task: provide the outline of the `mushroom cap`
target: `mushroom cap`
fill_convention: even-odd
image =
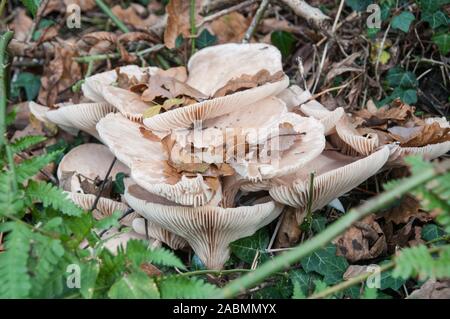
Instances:
[[[192,178],[182,176],[181,180],[174,184],[169,184],[168,178],[164,172],[165,168],[165,163],[168,159],[167,155],[160,141],[153,141],[143,137],[139,129],[140,125],[127,119],[119,113],[114,114],[110,114],[101,120],[97,125],[97,129],[101,138],[115,156],[124,163],[131,168],[131,175],[134,181],[146,190],[157,195],[159,195],[179,204],[186,205],[193,205],[197,206],[206,204],[214,197],[215,192],[203,179],[202,175]]]
[[[115,111],[115,108],[111,105],[105,102],[95,103],[86,103],[63,106],[57,109],[52,109],[30,101],[29,105],[30,111],[41,121],[54,123],[71,134],[76,135],[79,129],[90,134],[97,138],[99,138],[95,128],[96,125],[99,120],[108,114]]]
[[[159,226],[158,225],[147,220],[147,232],[145,229],[145,218],[135,218],[132,223],[133,230],[138,234],[145,236],[148,234],[149,237],[160,241],[166,244],[171,248],[175,250],[181,249],[187,247],[188,245],[187,241],[181,237],[174,234]]]
[[[278,72],[283,70],[281,54],[279,50],[274,46],[262,43],[251,43],[245,44],[230,43],[226,44],[211,46],[198,51],[190,58],[187,66],[189,73],[187,84],[193,87],[206,95],[211,96],[219,89],[226,85],[231,80],[237,78],[244,74],[251,75],[257,74],[260,70],[265,69],[271,74]]]
[[[114,160],[114,156],[107,147],[101,144],[91,143],[87,143],[78,146],[69,151],[62,159],[57,170],[57,178],[61,181],[64,172],[75,172],[71,179],[70,186],[70,191],[75,192],[81,192],[82,190],[77,174],[94,181],[96,177],[104,179],[113,160]],[[129,168],[119,161],[116,161],[109,175],[114,180],[117,173],[122,172],[129,175]]]
[[[198,207],[169,206],[151,202],[137,198],[128,192],[126,192],[125,197],[128,203],[137,211],[141,212],[142,216],[151,222],[163,228],[184,238],[190,245],[208,269],[221,269],[229,257],[229,244],[237,239],[250,236],[260,228],[268,224],[281,213],[282,206],[272,201],[254,206],[248,206],[233,208],[226,208],[206,206]]]
[[[388,147],[384,147],[368,156],[361,158],[356,158],[343,155],[335,151],[325,151],[313,161],[294,174],[279,178],[273,181],[275,185],[271,188],[269,192],[273,199],[281,203],[297,208],[303,208],[307,207],[309,195],[310,183],[310,173],[315,172],[313,183],[312,210],[316,210],[322,208],[334,199],[344,194],[360,184],[380,170],[386,162],[389,156],[390,152]]]
[[[396,145],[392,146],[391,154],[388,160],[387,166],[390,167],[397,166],[401,166],[405,165],[404,160],[405,156],[416,155],[422,156],[428,160],[432,160],[437,158],[445,154],[450,151],[450,141],[446,141],[446,142],[434,144],[430,144],[422,147],[403,147]]]
[[[114,84],[117,80],[117,72],[114,70],[96,74],[85,79],[82,89],[84,96],[96,102],[107,102],[113,106],[128,119],[142,123],[143,113],[150,105],[142,101],[139,95],[128,90],[114,86]],[[139,82],[146,73],[152,75],[156,73],[161,69],[154,67],[141,68],[136,65],[127,65],[119,68],[120,73],[126,74],[130,77],[135,77]]]
[[[285,102],[288,109],[288,110],[292,112],[298,109],[299,106],[307,102],[311,98],[311,94],[308,90],[304,90],[302,89],[297,85],[292,85],[281,92],[276,96]]]
[[[343,115],[336,123],[336,130],[337,134],[342,141],[353,149],[357,152],[362,155],[368,155],[372,153],[379,145],[379,139],[377,134],[373,133],[369,133],[364,136],[357,131],[346,115]]]
[[[189,74],[187,84],[206,95],[211,96],[231,80],[239,77],[244,74],[253,75],[264,69],[273,74],[282,70],[281,54],[274,46],[259,43],[243,44],[230,43],[206,48],[199,51],[191,57],[188,63]],[[196,121],[209,119],[237,111],[242,110],[245,106],[270,96],[276,95],[288,86],[289,82],[288,76],[284,76],[282,80],[237,92],[229,95],[215,98],[179,108],[144,119],[144,124],[152,130],[162,132],[178,128],[186,128]]]
[[[92,212],[95,219],[99,220],[105,217],[110,216],[115,212],[113,211],[119,211],[123,213],[127,211],[129,207],[125,204],[105,197],[100,197],[97,203],[96,209]],[[70,199],[78,206],[83,209],[87,211],[91,209],[96,199],[96,195],[90,194],[84,194],[72,192],[67,192]],[[132,222],[138,215],[137,213],[131,213],[125,217],[121,220],[121,224],[128,226],[131,226]]]
[[[106,238],[104,243],[104,247],[110,251],[115,255],[120,247],[122,247],[122,249],[126,249],[127,242],[132,239],[141,240],[146,240],[146,237],[131,230],[126,232],[120,232],[114,228],[107,231],[103,236],[103,238]]]
[[[325,147],[325,138],[323,125],[316,119],[309,117],[303,117],[291,112],[280,115],[276,126],[272,126],[269,130],[275,133],[263,147],[258,159],[243,160],[239,159],[235,162],[229,164],[243,177],[252,181],[257,181],[272,178],[289,174],[299,169],[319,155]],[[262,136],[270,136],[270,134],[262,134]],[[256,141],[250,141],[251,145]]]
[[[329,135],[335,131],[336,124],[341,118],[345,113],[343,108],[339,107],[332,111],[330,111],[321,104],[314,100],[312,100],[306,103],[305,103],[300,106],[300,110],[307,116],[311,116],[319,120],[324,125],[325,129],[325,135]]]

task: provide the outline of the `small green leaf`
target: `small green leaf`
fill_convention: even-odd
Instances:
[[[330,244],[325,247],[316,251],[309,256],[301,260],[301,263],[305,271],[310,272],[314,271],[324,276],[323,280],[327,284],[334,284],[338,282],[342,281],[343,275],[347,269],[349,264],[346,259],[342,256],[336,256],[336,248],[334,244]]]
[[[124,194],[125,188],[124,182],[125,174],[122,172],[120,172],[116,174],[115,179],[113,185],[113,191],[117,194]]]
[[[144,119],[152,117],[159,114],[161,112],[162,106],[158,104],[150,107],[146,110],[143,113],[143,117]]]
[[[39,92],[41,84],[40,77],[31,73],[27,72],[21,72],[17,77],[12,83],[11,88],[11,97],[17,99],[20,95],[20,91],[22,88],[25,92],[26,97],[28,101],[34,100],[37,96]]]
[[[415,104],[417,101],[417,93],[415,89],[405,89],[398,87],[396,88],[395,88],[391,95],[392,100],[397,99],[395,98],[400,98],[400,100],[407,104]]]
[[[271,43],[277,47],[280,51],[283,57],[286,57],[290,55],[293,51],[295,47],[296,40],[294,36],[290,33],[285,31],[274,31],[271,35]]]
[[[446,55],[450,52],[450,33],[442,33],[432,37],[433,42],[437,45],[441,54]]]
[[[314,281],[319,279],[321,277],[320,276],[313,272],[307,273],[302,269],[297,269],[289,271],[289,277],[291,280],[293,284],[294,288],[294,290],[298,288],[300,289],[303,295],[307,296],[313,293],[314,289]]]
[[[215,44],[217,40],[217,38],[216,36],[211,34],[207,29],[204,29],[199,35],[196,39],[196,44],[198,49],[201,49]]]
[[[374,3],[374,0],[345,0],[345,3],[355,11],[360,11],[358,12],[365,11],[366,11],[368,6],[373,3]]]
[[[33,18],[36,14],[39,7],[40,1],[41,0],[21,0],[22,3],[33,16]]]
[[[113,284],[110,289],[108,293],[108,297],[112,299],[160,299],[158,288],[153,279],[149,277],[144,273],[140,271],[137,271],[131,274],[126,275]]]
[[[122,214],[122,212],[118,211],[114,211],[112,215],[108,216],[105,217],[95,222],[95,228],[99,229],[100,230],[108,229],[112,227],[119,227],[120,225],[118,221]]]
[[[417,86],[417,81],[416,77],[413,72],[405,71],[400,67],[394,67],[388,71],[388,73],[386,77],[387,83],[392,87],[413,88]]]
[[[421,19],[429,24],[431,28],[435,29],[441,26],[445,26],[449,24],[450,23],[450,19],[445,13],[440,10],[439,10],[435,12],[424,12]]]
[[[377,299],[378,293],[378,292],[377,288],[372,288],[366,287],[364,290],[363,295],[362,293],[361,299]]]
[[[238,240],[230,244],[230,248],[233,254],[243,261],[250,264],[254,261],[255,255],[259,252],[261,257],[265,257],[267,260],[267,255],[265,252],[270,240],[268,231],[264,228],[255,233],[254,235],[244,238]]]
[[[421,233],[421,237],[426,241],[433,241],[446,235],[445,231],[442,228],[435,224],[426,224],[422,229]],[[444,241],[439,241],[434,244],[443,244],[446,242]]]
[[[97,278],[100,270],[100,266],[98,262],[94,261],[90,261],[90,262],[83,264],[81,268],[81,283],[80,292],[83,297],[87,299],[91,299],[93,297],[95,290],[94,290]]]
[[[408,32],[411,24],[414,21],[415,17],[411,12],[407,11],[403,11],[402,13],[392,19],[391,25],[393,29],[398,29],[406,33]]]

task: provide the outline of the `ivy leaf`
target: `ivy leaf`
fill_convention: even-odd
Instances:
[[[209,32],[207,29],[204,29],[199,35],[196,39],[196,44],[198,49],[201,49],[215,44],[217,40],[217,37]]]
[[[417,81],[416,77],[413,72],[405,71],[400,67],[395,67],[391,69],[390,69],[386,77],[387,83],[392,87],[396,87],[411,88],[416,87],[417,83]]]
[[[113,185],[113,189],[116,194],[124,194],[125,189],[124,182],[125,174],[122,172],[120,172],[116,174],[115,179]]]
[[[40,4],[40,0],[21,0],[22,3],[33,16],[33,18],[36,14]]]
[[[264,228],[255,233],[254,235],[244,238],[238,240],[230,244],[230,248],[233,254],[243,261],[250,264],[252,263],[257,253],[260,251],[261,257],[266,257],[263,259],[267,259],[267,255],[265,252],[270,240],[268,231]]]
[[[440,10],[433,12],[424,12],[421,19],[426,22],[429,23],[430,27],[434,29],[438,28],[438,27],[447,25],[450,23],[450,19],[445,13]]]
[[[308,273],[301,269],[295,269],[297,270],[293,270],[289,271],[289,278],[291,279],[294,289],[294,293],[296,289],[300,289],[303,295],[306,296],[312,294],[315,284],[314,286],[314,281],[320,279],[319,275],[315,274],[314,272]]]
[[[293,288],[289,279],[285,278],[281,278],[276,281],[273,285],[270,285],[258,290],[252,295],[252,299],[287,299],[291,297]]]
[[[112,299],[159,299],[160,297],[157,285],[155,284],[154,280],[141,271],[137,271],[131,274],[126,275],[113,284],[110,289],[108,293],[108,297]]]
[[[39,92],[41,84],[40,77],[31,73],[27,72],[21,72],[17,77],[12,83],[11,88],[11,98],[18,98],[20,95],[20,90],[22,89],[25,91],[26,97],[28,101],[34,100],[37,96]]]
[[[397,99],[395,98],[400,98],[400,100],[407,104],[415,104],[417,101],[417,93],[415,89],[405,89],[398,87],[396,88],[395,88],[391,95],[392,100]]]
[[[442,228],[435,224],[426,224],[422,229],[421,233],[421,237],[426,241],[432,241],[442,237],[446,234],[444,230]],[[446,242],[444,241],[439,241],[434,244],[443,244]]]
[[[374,3],[374,0],[345,0],[345,3],[355,11],[360,11],[358,12],[365,11],[370,4]]]
[[[441,54],[445,55],[449,53],[450,51],[450,33],[442,33],[432,37],[433,42],[437,45]]]
[[[393,29],[398,29],[406,33],[408,32],[412,21],[414,21],[415,17],[411,12],[407,11],[404,11],[397,16],[395,16],[392,20],[391,25]]]
[[[301,261],[301,265],[306,272],[310,272],[314,271],[324,276],[323,280],[327,284],[334,284],[341,281],[345,272],[349,265],[346,259],[342,256],[336,256],[336,248],[334,244],[330,244],[325,247],[321,249],[316,251],[309,256],[305,258]]]
[[[295,47],[295,43],[297,42],[295,38],[291,33],[284,31],[274,31],[271,35],[271,43],[277,47],[280,51],[281,52],[283,57],[286,57],[290,55],[293,51]]]

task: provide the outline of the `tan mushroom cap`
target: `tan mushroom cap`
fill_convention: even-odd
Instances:
[[[111,216],[115,211],[119,211],[124,214],[129,208],[126,204],[104,197],[100,197],[97,203],[96,209],[92,212],[95,219],[99,220],[105,217]],[[67,192],[70,199],[78,206],[83,209],[87,211],[91,209],[95,201],[97,195],[90,194],[86,194],[71,192]],[[121,224],[128,226],[131,226],[132,222],[138,215],[137,213],[131,213],[125,217],[121,220]]]
[[[310,184],[310,173],[315,172],[313,183],[312,210],[316,210],[322,208],[334,199],[344,194],[360,184],[380,170],[386,162],[389,156],[390,152],[388,147],[384,147],[368,156],[361,158],[357,158],[346,156],[334,151],[325,151],[318,157],[303,168],[294,174],[279,178],[273,181],[277,185],[272,187],[269,192],[273,199],[281,203],[297,208],[305,209],[308,203]],[[303,216],[298,216],[299,219]]]
[[[204,181],[201,174],[194,178],[189,178],[183,175],[180,181],[173,185],[168,183],[168,177],[164,174],[165,166],[165,162],[168,158],[166,153],[162,145],[159,141],[152,141],[143,137],[139,129],[140,125],[127,119],[119,113],[108,115],[98,123],[97,129],[101,138],[115,156],[124,163],[131,168],[131,175],[138,185],[150,192],[168,199],[179,204],[198,206],[207,204],[214,197],[215,193],[213,189]]]
[[[128,90],[114,86],[114,84],[117,80],[117,74],[115,70],[112,70],[94,75],[87,78],[82,86],[83,94],[88,98],[97,102],[107,102],[113,106],[126,117],[131,120],[139,122],[142,122],[143,117],[143,113],[150,105],[142,101],[139,95]],[[154,67],[141,68],[135,65],[129,65],[119,68],[120,72],[129,76],[130,77],[135,77],[139,82],[146,73],[152,75],[156,73],[161,69]]]
[[[342,141],[350,147],[357,152],[362,155],[368,155],[372,153],[379,145],[379,139],[377,134],[373,133],[369,133],[364,136],[357,131],[349,120],[348,116],[344,115],[337,121],[336,126],[336,130],[337,134]]]
[[[63,106],[57,109],[51,109],[33,102],[29,102],[29,107],[32,114],[41,121],[53,123],[60,127],[71,134],[76,135],[79,129],[90,134],[97,138],[99,138],[95,128],[96,125],[99,120],[108,114],[115,111],[115,108],[111,105],[105,102],[97,103],[86,103]]]
[[[62,159],[57,170],[57,176],[60,181],[65,173],[75,172],[70,181],[70,191],[75,192],[81,192],[81,186],[77,175],[93,180],[97,177],[103,180],[106,175],[111,164],[114,159],[114,156],[107,147],[101,144],[87,143],[78,146],[69,151]],[[118,172],[122,172],[129,175],[129,168],[119,161],[116,161],[109,175],[114,180]]]
[[[205,206],[199,207],[168,206],[150,202],[134,197],[128,192],[124,195],[128,203],[148,220],[184,238],[190,245],[208,269],[221,269],[230,256],[229,244],[237,239],[249,236],[262,227],[268,224],[281,213],[282,206],[272,201],[259,205],[234,208],[226,208]]]
[[[278,132],[264,145],[257,161],[253,159],[246,161],[239,159],[235,162],[229,164],[243,177],[253,182],[276,177],[286,175],[296,171],[315,158],[322,152],[325,147],[325,138],[323,125],[316,119],[309,117],[303,117],[291,112],[283,114],[278,120],[277,127],[281,126]],[[271,130],[276,129],[273,126]],[[270,134],[262,134],[268,136]]]
[[[345,113],[343,108],[339,107],[332,111],[330,111],[321,104],[314,100],[308,102],[301,105],[300,109],[305,115],[313,117],[321,121],[320,122],[324,125],[325,129],[325,136],[335,132],[335,128],[337,123]]]
[[[265,68],[271,74],[282,71],[281,54],[275,47],[267,44],[236,44],[230,43],[206,48],[199,51],[190,58],[188,65],[189,74],[187,84],[208,96],[212,96],[216,91],[225,85],[230,80],[245,74],[253,75]],[[243,110],[245,106],[256,102],[270,96],[276,95],[288,86],[289,80],[286,75],[282,80],[272,83],[268,83],[254,88],[241,91],[225,96],[216,98],[179,108],[145,119],[144,124],[152,130],[162,132],[180,128],[186,128],[196,121],[210,119],[236,111]]]
[[[297,85],[293,85],[280,92],[277,96],[277,97],[284,101],[288,109],[288,110],[292,112],[297,110],[300,106],[301,105],[307,102],[311,98],[311,94],[308,90],[304,90],[302,89]]]

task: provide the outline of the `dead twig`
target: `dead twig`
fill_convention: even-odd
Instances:
[[[300,0],[280,0],[285,4],[293,10],[295,14],[303,18],[309,22],[312,25],[320,29],[325,29],[326,22],[331,18],[326,15],[319,9],[311,6],[304,1]]]
[[[255,16],[254,16],[250,25],[246,32],[244,37],[242,41],[242,43],[248,43],[253,35],[253,34],[263,15],[269,3],[269,0],[262,0],[260,5],[257,10]]]
[[[209,15],[204,18],[197,24],[197,28],[201,27],[205,24],[213,21],[223,16],[233,12],[244,8],[247,7],[256,2],[256,0],[248,0],[228,8],[224,9],[213,14]]]

